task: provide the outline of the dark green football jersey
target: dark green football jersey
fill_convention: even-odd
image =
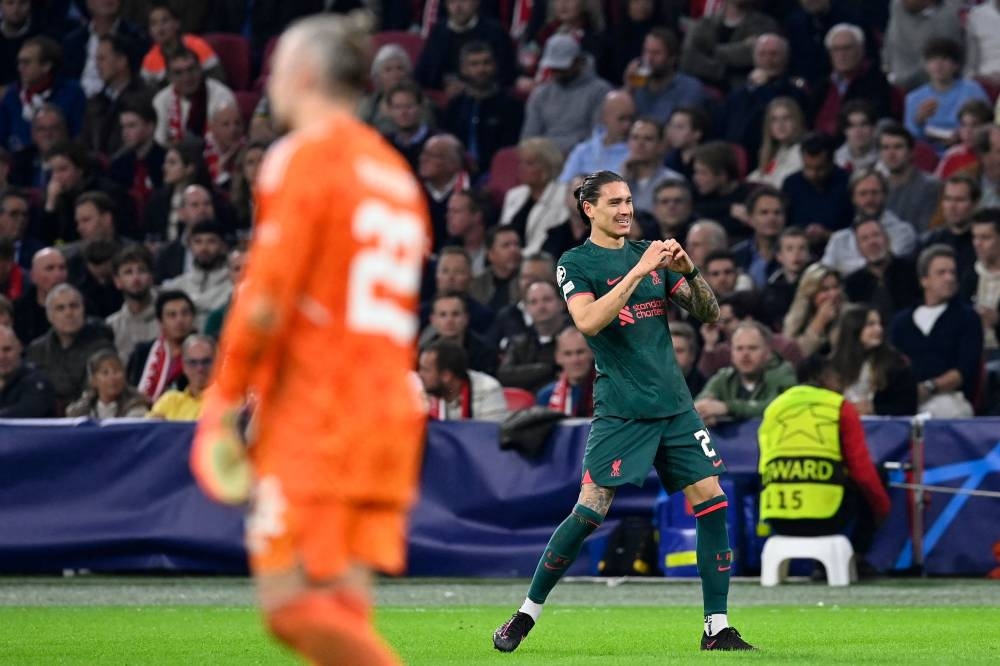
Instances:
[[[675,359],[666,313],[666,300],[683,278],[680,274],[665,270],[653,271],[642,280],[616,318],[597,334],[586,338],[595,356],[597,372],[594,394],[595,415],[629,418],[658,418],[672,416],[692,408],[692,400],[683,375]],[[627,241],[621,249],[606,249],[588,241],[564,253],[557,268],[557,280],[567,302],[577,295],[592,294],[596,300],[607,294],[639,261],[650,241]]]

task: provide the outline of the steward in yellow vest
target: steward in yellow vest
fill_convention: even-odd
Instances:
[[[799,384],[785,391],[766,407],[758,434],[760,454],[758,470],[761,476],[760,519],[767,522],[774,533],[798,536],[819,536],[842,532],[847,525],[854,522],[852,542],[857,553],[863,554],[870,546],[876,525],[889,514],[890,501],[869,455],[860,418],[854,406],[839,393],[839,380],[829,363],[822,357],[814,356],[804,360],[799,369]]]
[[[762,485],[760,504],[760,516],[763,521],[773,518],[794,519],[828,519],[835,515],[842,503],[846,476],[841,453],[839,427],[842,396],[830,390],[807,385],[798,385],[785,391],[767,407],[758,433],[760,450],[759,469]]]

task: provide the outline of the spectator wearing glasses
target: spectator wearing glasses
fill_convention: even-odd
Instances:
[[[157,142],[164,146],[177,143],[191,136],[203,137],[208,128],[208,120],[213,110],[227,104],[238,106],[234,94],[227,86],[213,79],[206,77],[197,55],[187,48],[180,48],[168,56],[167,69],[170,84],[158,93],[152,101],[157,114],[158,122],[155,134]]]
[[[201,413],[203,394],[209,384],[216,348],[215,342],[210,336],[194,334],[186,338],[182,346],[182,363],[183,373],[188,385],[182,390],[174,388],[167,391],[153,404],[148,416],[152,418],[187,421],[197,420]]]
[[[877,64],[867,60],[865,56],[865,39],[863,31],[855,24],[839,23],[828,30],[824,42],[831,61],[831,72],[828,78],[814,89],[813,101],[814,117],[813,126],[816,131],[832,135],[837,129],[837,121],[842,107],[849,101],[856,99],[867,99],[873,106],[877,117],[889,116],[890,87]]]
[[[167,74],[167,66],[165,55],[181,47],[189,49],[197,55],[202,68],[208,76],[224,82],[224,73],[220,60],[210,45],[199,36],[182,32],[181,18],[173,3],[157,2],[148,11],[148,30],[153,43],[149,50],[144,54],[141,65],[141,77],[151,85],[158,86],[164,84]]]

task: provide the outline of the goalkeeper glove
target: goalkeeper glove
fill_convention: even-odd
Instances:
[[[219,502],[235,505],[243,503],[249,498],[252,484],[252,471],[244,443],[239,428],[240,402],[225,399],[209,388],[205,395],[202,412],[195,434],[191,455],[191,469],[198,484],[209,497]]]

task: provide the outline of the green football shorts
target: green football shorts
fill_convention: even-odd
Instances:
[[[726,469],[721,458],[712,445],[708,431],[696,411],[691,409],[675,416],[655,419],[630,419],[607,416],[596,416],[592,422],[583,462],[583,483],[592,482],[600,486],[611,487],[631,483],[640,487],[647,477],[651,466],[655,468],[663,486],[670,494],[702,479],[721,474]]]

